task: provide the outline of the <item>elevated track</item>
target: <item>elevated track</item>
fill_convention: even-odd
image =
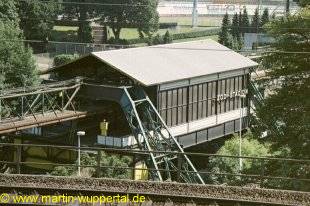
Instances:
[[[82,85],[82,81],[78,79],[47,84],[34,87],[16,88],[15,89],[3,90],[0,93],[0,134],[18,131],[26,129],[55,123],[84,117],[92,113],[90,112],[77,110],[74,100]]]

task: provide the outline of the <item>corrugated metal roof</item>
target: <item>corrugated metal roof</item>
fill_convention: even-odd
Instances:
[[[48,73],[57,70],[67,68],[87,57],[92,56],[105,63],[124,74],[136,80],[146,86],[149,86],[163,83],[170,82],[218,73],[235,70],[253,67],[257,66],[258,64],[250,59],[239,54],[220,44],[215,41],[207,39],[209,40],[193,41],[189,42],[169,44],[146,47],[142,47],[126,49],[105,51],[99,52],[94,52],[87,56],[79,59],[66,65],[61,66],[49,70]]]
[[[92,55],[114,67],[116,69],[135,79],[143,84],[147,86],[184,79],[232,70],[253,67],[258,65],[257,63],[212,40],[203,40],[199,41],[195,41],[180,43],[169,44],[146,47],[98,52],[93,52]]]

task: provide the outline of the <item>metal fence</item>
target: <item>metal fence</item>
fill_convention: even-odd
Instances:
[[[205,162],[216,161],[220,162],[224,159],[228,160],[228,162],[238,162],[241,158],[245,164],[256,162],[259,167],[243,173],[237,170],[231,171],[219,170],[215,171],[209,168],[206,168],[198,170],[201,176],[205,179],[207,183],[213,184],[244,185],[255,185],[256,187],[269,188],[288,189],[308,191],[310,190],[310,175],[309,171],[310,165],[310,160],[306,159],[295,159],[267,157],[234,156],[187,152],[185,154],[193,160],[193,162]],[[114,171],[120,170],[139,171],[145,171],[149,172],[156,169],[152,168],[139,168],[128,166],[111,166],[102,164],[100,158],[102,153],[113,154],[118,154],[128,156],[138,156],[146,158],[151,152],[131,149],[120,149],[112,148],[90,147],[62,146],[52,145],[20,144],[4,143],[0,143],[1,154],[8,154],[8,152],[4,152],[4,150],[13,152],[14,156],[13,160],[9,161],[3,157],[0,162],[1,168],[5,165],[13,169],[13,173],[21,174],[25,174],[22,168],[25,166],[34,165],[48,166],[53,167],[60,166],[74,168],[77,170],[79,168],[94,168],[96,172],[95,171],[94,177],[106,177],[102,172],[103,169],[110,169]],[[42,148],[47,149],[56,148],[62,150],[77,152],[82,151],[96,157],[96,165],[69,163],[40,162],[34,161],[22,161],[22,154],[25,148],[29,151],[29,148]],[[176,158],[173,161],[182,162],[182,156],[180,152],[158,151],[152,151],[153,153],[166,154],[174,154]],[[178,175],[182,172],[192,172],[180,169],[170,170],[175,176],[174,181],[179,180]],[[275,171],[280,168],[284,169],[281,173]],[[212,182],[212,178],[217,180]]]
[[[128,45],[108,44],[100,44],[88,43],[66,42],[51,41],[45,42],[46,41],[26,40],[22,40],[26,43],[25,44],[33,48],[35,54],[45,53],[49,53],[52,56],[54,56],[62,54],[75,54],[84,55],[88,54],[92,52],[96,52],[109,50],[120,49],[128,48],[132,48],[133,46]]]

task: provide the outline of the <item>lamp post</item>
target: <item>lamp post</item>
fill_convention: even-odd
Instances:
[[[85,131],[79,131],[77,132],[78,142],[78,162],[77,160],[78,164],[78,176],[82,175],[81,174],[81,166],[80,168],[81,160],[80,162],[81,157],[81,153],[80,146],[81,148],[80,139],[81,136],[85,136]]]
[[[245,94],[241,94],[239,97],[240,113],[239,131],[239,172],[241,172],[242,168],[242,157],[241,159],[242,151],[242,124],[243,112],[243,108],[242,99],[245,99],[246,97],[246,95]]]

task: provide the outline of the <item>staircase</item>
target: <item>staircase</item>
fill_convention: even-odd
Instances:
[[[184,153],[182,148],[174,137],[173,137],[165,123],[149,98],[141,87],[133,87],[129,88],[124,88],[124,94],[120,103],[132,131],[138,143],[140,148],[151,152],[148,159],[146,159],[146,163],[149,169],[151,169],[151,175],[152,179],[160,181],[168,181],[172,179],[172,174],[176,173],[178,180],[188,183],[195,183],[204,184],[203,180],[189,159]],[[169,153],[161,154],[155,151],[165,151]],[[177,166],[172,160],[177,159]]]

